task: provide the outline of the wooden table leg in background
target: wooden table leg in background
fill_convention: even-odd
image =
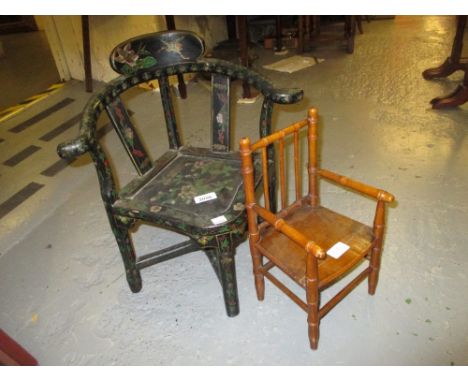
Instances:
[[[90,50],[90,45],[89,22],[89,16],[81,16],[82,28],[83,50],[84,61],[85,79],[85,86],[86,92],[93,92],[92,77],[91,61]]]
[[[301,55],[304,51],[304,18],[308,16],[303,16],[299,15],[298,18],[298,45],[297,52]]]
[[[311,38],[312,36],[312,35],[316,37],[320,35],[320,30],[321,32],[320,25],[320,15],[311,15],[313,16],[309,16],[310,27],[310,31],[309,31]]]
[[[280,52],[285,50],[285,47],[283,46],[282,35],[282,27],[281,16],[277,15],[279,16],[276,16],[276,41],[275,52]]]
[[[354,41],[356,29],[356,21],[355,16],[351,15],[347,15],[346,17],[345,15],[345,31],[346,49],[347,53],[352,54],[354,51]]]
[[[246,16],[236,16],[239,36],[239,44],[241,63],[244,66],[248,68],[249,67],[248,46],[247,25],[247,21]],[[250,87],[247,82],[243,82],[243,98],[252,98],[251,94]]]
[[[236,26],[236,16],[232,15],[227,15],[226,18],[226,24],[228,36],[228,40],[231,41],[236,41],[237,39]]]

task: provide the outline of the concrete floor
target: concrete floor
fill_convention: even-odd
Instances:
[[[46,365],[460,365],[468,365],[467,289],[468,203],[466,198],[468,149],[468,104],[454,110],[433,111],[428,103],[431,98],[449,92],[462,77],[458,73],[446,80],[428,82],[422,79],[422,70],[440,64],[449,52],[454,31],[454,17],[401,17],[364,24],[366,34],[357,36],[355,54],[347,55],[332,47],[318,49],[314,54],[327,60],[320,64],[289,75],[260,68],[281,58],[260,49],[256,68],[282,87],[303,87],[306,97],[298,106],[277,108],[274,128],[280,128],[305,117],[307,107],[314,105],[320,110],[321,166],[388,190],[396,195],[398,201],[388,211],[388,226],[377,295],[370,297],[364,283],[323,319],[318,352],[309,350],[305,313],[267,281],[264,303],[256,300],[247,242],[239,246],[236,259],[241,312],[235,319],[226,316],[220,287],[207,259],[198,252],[143,270],[143,291],[133,295],[127,287],[118,250],[108,225],[100,197],[94,168],[87,157],[48,177],[40,173],[56,162],[55,145],[77,134],[75,125],[48,141],[41,140],[45,133],[77,115],[88,97],[81,83],[71,82],[64,89],[0,125],[0,153],[2,162],[31,144],[40,149],[14,167],[0,165],[0,204],[31,182],[44,186],[0,219],[0,326]],[[177,100],[184,140],[194,145],[208,145],[208,90],[200,83],[188,84],[189,100]],[[161,153],[167,146],[158,94],[135,91],[126,100],[138,126],[147,133],[153,154]],[[322,203],[371,225],[374,202],[323,183]],[[257,136],[257,122],[261,101],[251,105],[235,105],[234,138],[236,145],[242,135]],[[143,226],[134,237],[139,253],[180,240],[179,235]],[[113,131],[103,139],[119,166],[121,184],[134,173],[124,154],[117,150],[118,142]],[[75,101],[20,133],[8,131],[68,96]],[[341,284],[324,294],[324,301]]]

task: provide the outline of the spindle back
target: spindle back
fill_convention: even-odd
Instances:
[[[265,199],[264,208],[271,212],[271,205],[268,175],[267,148],[271,145],[278,143],[280,193],[281,197],[281,209],[287,208],[287,197],[285,155],[285,138],[293,134],[294,166],[295,202],[302,200],[302,177],[300,167],[301,157],[299,136],[301,129],[307,127],[308,137],[308,148],[309,198],[311,205],[318,205],[319,201],[317,179],[318,170],[317,167],[317,120],[318,118],[316,109],[310,108],[308,115],[308,119],[302,120],[279,131],[261,139],[255,143],[251,145],[248,138],[244,138],[240,143],[241,152],[245,156],[249,156],[254,152],[261,150],[263,183],[263,194]],[[250,203],[255,203],[255,197],[254,188],[250,188],[247,192],[251,198]]]

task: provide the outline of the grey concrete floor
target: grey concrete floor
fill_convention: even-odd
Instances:
[[[87,98],[81,83],[71,82],[64,89],[0,125],[1,162],[31,143],[41,149],[13,168],[1,167],[0,203],[32,181],[45,186],[0,220],[0,326],[46,365],[468,365],[467,282],[467,215],[468,105],[448,111],[432,111],[429,99],[448,92],[462,79],[458,73],[443,81],[423,81],[421,71],[441,63],[449,53],[454,29],[454,17],[401,17],[364,24],[365,34],[357,36],[355,54],[347,55],[334,47],[320,48],[312,54],[327,59],[322,63],[292,74],[267,71],[260,66],[282,58],[260,49],[256,68],[280,86],[304,88],[305,98],[300,104],[276,109],[274,127],[278,129],[305,117],[308,106],[315,105],[320,113],[321,166],[388,190],[396,195],[398,201],[388,209],[388,226],[377,295],[370,297],[363,283],[322,320],[319,350],[309,350],[306,316],[297,306],[267,281],[265,301],[256,301],[248,244],[238,247],[236,259],[241,314],[233,319],[226,316],[220,287],[207,259],[198,252],[143,270],[143,291],[133,295],[127,287],[118,250],[106,219],[93,166],[86,157],[48,178],[40,173],[57,160],[54,146],[78,133],[74,126],[46,143],[38,138],[78,112]],[[208,146],[209,94],[202,82],[188,84],[189,99],[176,102],[184,140],[194,145]],[[137,124],[145,133],[153,154],[161,153],[167,146],[158,93],[135,91],[125,99]],[[323,204],[371,225],[375,203],[325,183],[321,188]],[[261,101],[248,105],[234,105],[234,141],[236,145],[241,136],[258,137],[257,122]],[[179,241],[180,235],[144,226],[134,236],[138,253]],[[67,96],[76,101],[18,135],[8,130]],[[119,168],[119,178],[122,185],[135,173],[119,148],[113,131],[103,139]],[[323,294],[325,301],[341,284]]]

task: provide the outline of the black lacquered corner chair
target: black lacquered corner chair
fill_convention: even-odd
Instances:
[[[132,292],[139,292],[142,287],[140,269],[198,250],[204,250],[213,266],[222,286],[227,314],[234,317],[239,311],[234,255],[236,246],[245,238],[246,221],[244,207],[244,196],[239,154],[230,150],[230,80],[240,79],[260,91],[264,98],[260,114],[259,133],[261,137],[270,134],[273,104],[293,104],[302,98],[302,91],[297,89],[276,89],[267,79],[244,67],[220,60],[203,58],[205,49],[203,40],[194,33],[185,31],[171,31],[143,35],[121,43],[111,53],[110,62],[113,69],[121,75],[91,97],[84,110],[78,138],[58,145],[58,153],[63,158],[74,158],[89,151],[96,168],[103,202],[123,259],[128,283]],[[182,145],[177,126],[168,77],[186,73],[211,74],[211,148],[196,148]],[[170,149],[154,161],[150,159],[143,140],[132,122],[120,97],[122,93],[138,85],[156,79],[159,85]],[[97,135],[97,123],[103,110],[107,113],[138,175],[124,187],[117,189],[107,154],[99,143]],[[136,256],[129,231],[139,221],[148,222],[180,233],[188,237],[188,241],[142,256]],[[274,201],[275,186],[274,153],[271,146],[268,154],[271,167],[269,181]],[[257,124],[252,120],[252,129]]]

